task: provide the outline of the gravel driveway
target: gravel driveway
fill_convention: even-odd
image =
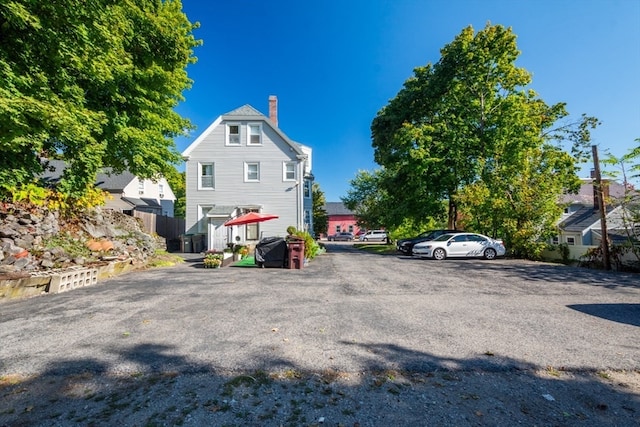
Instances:
[[[423,260],[402,256],[376,255],[354,250],[351,243],[335,243],[303,270],[240,268],[205,269],[192,255],[180,266],[131,273],[71,292],[0,303],[0,425],[341,425],[587,425],[638,425],[640,419],[640,276],[516,260]]]

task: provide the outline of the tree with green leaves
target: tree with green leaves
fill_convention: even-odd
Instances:
[[[624,194],[618,200],[612,201],[620,206],[619,226],[623,229],[627,239],[624,249],[630,251],[640,262],[640,192],[632,182],[640,178],[640,139],[636,139],[638,146],[629,150],[628,152],[618,158],[609,152],[603,162],[606,168],[605,175],[614,179],[621,179],[624,186]]]
[[[179,218],[185,218],[186,210],[186,173],[177,171],[176,169],[171,169],[165,177],[173,192],[176,198],[174,205],[174,217]]]
[[[346,196],[341,199],[345,206],[354,213],[358,220],[358,224],[361,228],[370,229],[384,228],[389,221],[388,215],[389,201],[388,194],[381,183],[385,176],[383,169],[379,169],[372,172],[362,170],[358,171],[355,178],[350,181],[351,188],[348,191]]]
[[[322,234],[326,234],[328,227],[328,215],[325,208],[326,202],[325,196],[318,183],[313,183],[312,188],[312,206],[313,228],[314,235],[316,238]]]
[[[43,170],[42,158],[59,158],[68,164],[57,190],[72,198],[82,196],[92,189],[96,173],[102,168],[111,168],[116,173],[127,170],[142,178],[154,178],[168,173],[181,159],[173,140],[191,128],[190,122],[177,114],[173,109],[183,98],[181,93],[191,85],[185,67],[196,60],[192,50],[201,43],[191,34],[195,27],[182,11],[181,0],[88,0],[80,3],[70,0],[44,1],[8,0],[0,3],[0,68],[3,78],[0,82],[0,148],[4,155],[0,159],[0,198],[10,198],[12,190],[32,183]]]
[[[541,241],[551,232],[560,214],[557,202],[562,191],[574,191],[578,189],[577,163],[584,158],[581,154],[589,140],[589,129],[597,124],[597,119],[584,116],[576,122],[557,124],[569,115],[562,103],[548,107],[530,88],[531,76],[526,70],[515,65],[519,52],[516,45],[516,37],[510,29],[489,24],[477,33],[469,26],[441,50],[441,59],[435,64],[418,67],[399,93],[378,114],[371,124],[376,162],[384,167],[389,177],[381,182],[393,201],[390,207],[413,219],[440,216],[445,203],[448,228],[459,228],[459,219],[477,231],[504,238],[511,249],[524,256],[538,256]],[[574,155],[567,154],[560,146],[568,141],[574,144]],[[395,225],[401,215],[393,215]]]
[[[356,214],[359,226],[366,229],[372,229],[385,228],[393,239],[412,237],[426,230],[443,227],[445,218],[442,214],[438,217],[425,217],[419,218],[409,215],[403,210],[405,206],[409,208],[402,196],[405,192],[399,191],[388,192],[386,188],[394,186],[385,180],[392,181],[394,177],[386,173],[385,169],[381,168],[372,172],[363,170],[359,171],[354,179],[350,181],[351,187],[348,191],[346,196],[341,199],[345,206]]]

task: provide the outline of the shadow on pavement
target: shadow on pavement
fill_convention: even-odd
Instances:
[[[521,362],[488,354],[470,359],[439,358],[435,355],[384,343],[370,344],[347,343],[370,355],[360,360],[365,372],[343,373],[328,369],[318,372],[303,372],[290,360],[254,354],[262,368],[256,370],[225,372],[194,361],[187,355],[180,355],[179,348],[149,344],[135,345],[116,356],[128,369],[114,373],[108,364],[90,359],[76,360],[52,359],[48,369],[39,375],[27,378],[11,375],[0,376],[0,426],[100,425],[317,425],[325,421],[330,425],[539,425],[636,425],[640,412],[638,396],[618,382],[606,380],[592,373],[539,370]]]
[[[568,305],[567,307],[580,312],[605,319],[635,326],[640,326],[640,304],[624,303],[616,303],[612,304],[578,304]]]

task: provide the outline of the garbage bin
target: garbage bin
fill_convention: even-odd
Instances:
[[[287,251],[287,244],[283,237],[265,237],[256,245],[255,252],[255,264],[261,267],[269,267],[282,268],[285,266]]]
[[[302,269],[304,264],[304,253],[305,243],[303,239],[289,237],[287,241],[288,251],[288,269]]]
[[[192,235],[190,234],[185,234],[180,236],[180,249],[182,253],[190,253],[193,251],[192,240]]]
[[[205,235],[201,234],[196,234],[192,236],[192,244],[193,252],[195,253],[199,253],[204,251],[204,247]]]

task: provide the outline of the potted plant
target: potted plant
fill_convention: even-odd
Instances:
[[[248,256],[249,252],[249,248],[246,246],[242,246],[239,251],[239,252],[241,259],[242,259]]]
[[[219,253],[206,253],[203,261],[204,263],[204,267],[207,268],[218,268],[222,265],[223,255]]]

